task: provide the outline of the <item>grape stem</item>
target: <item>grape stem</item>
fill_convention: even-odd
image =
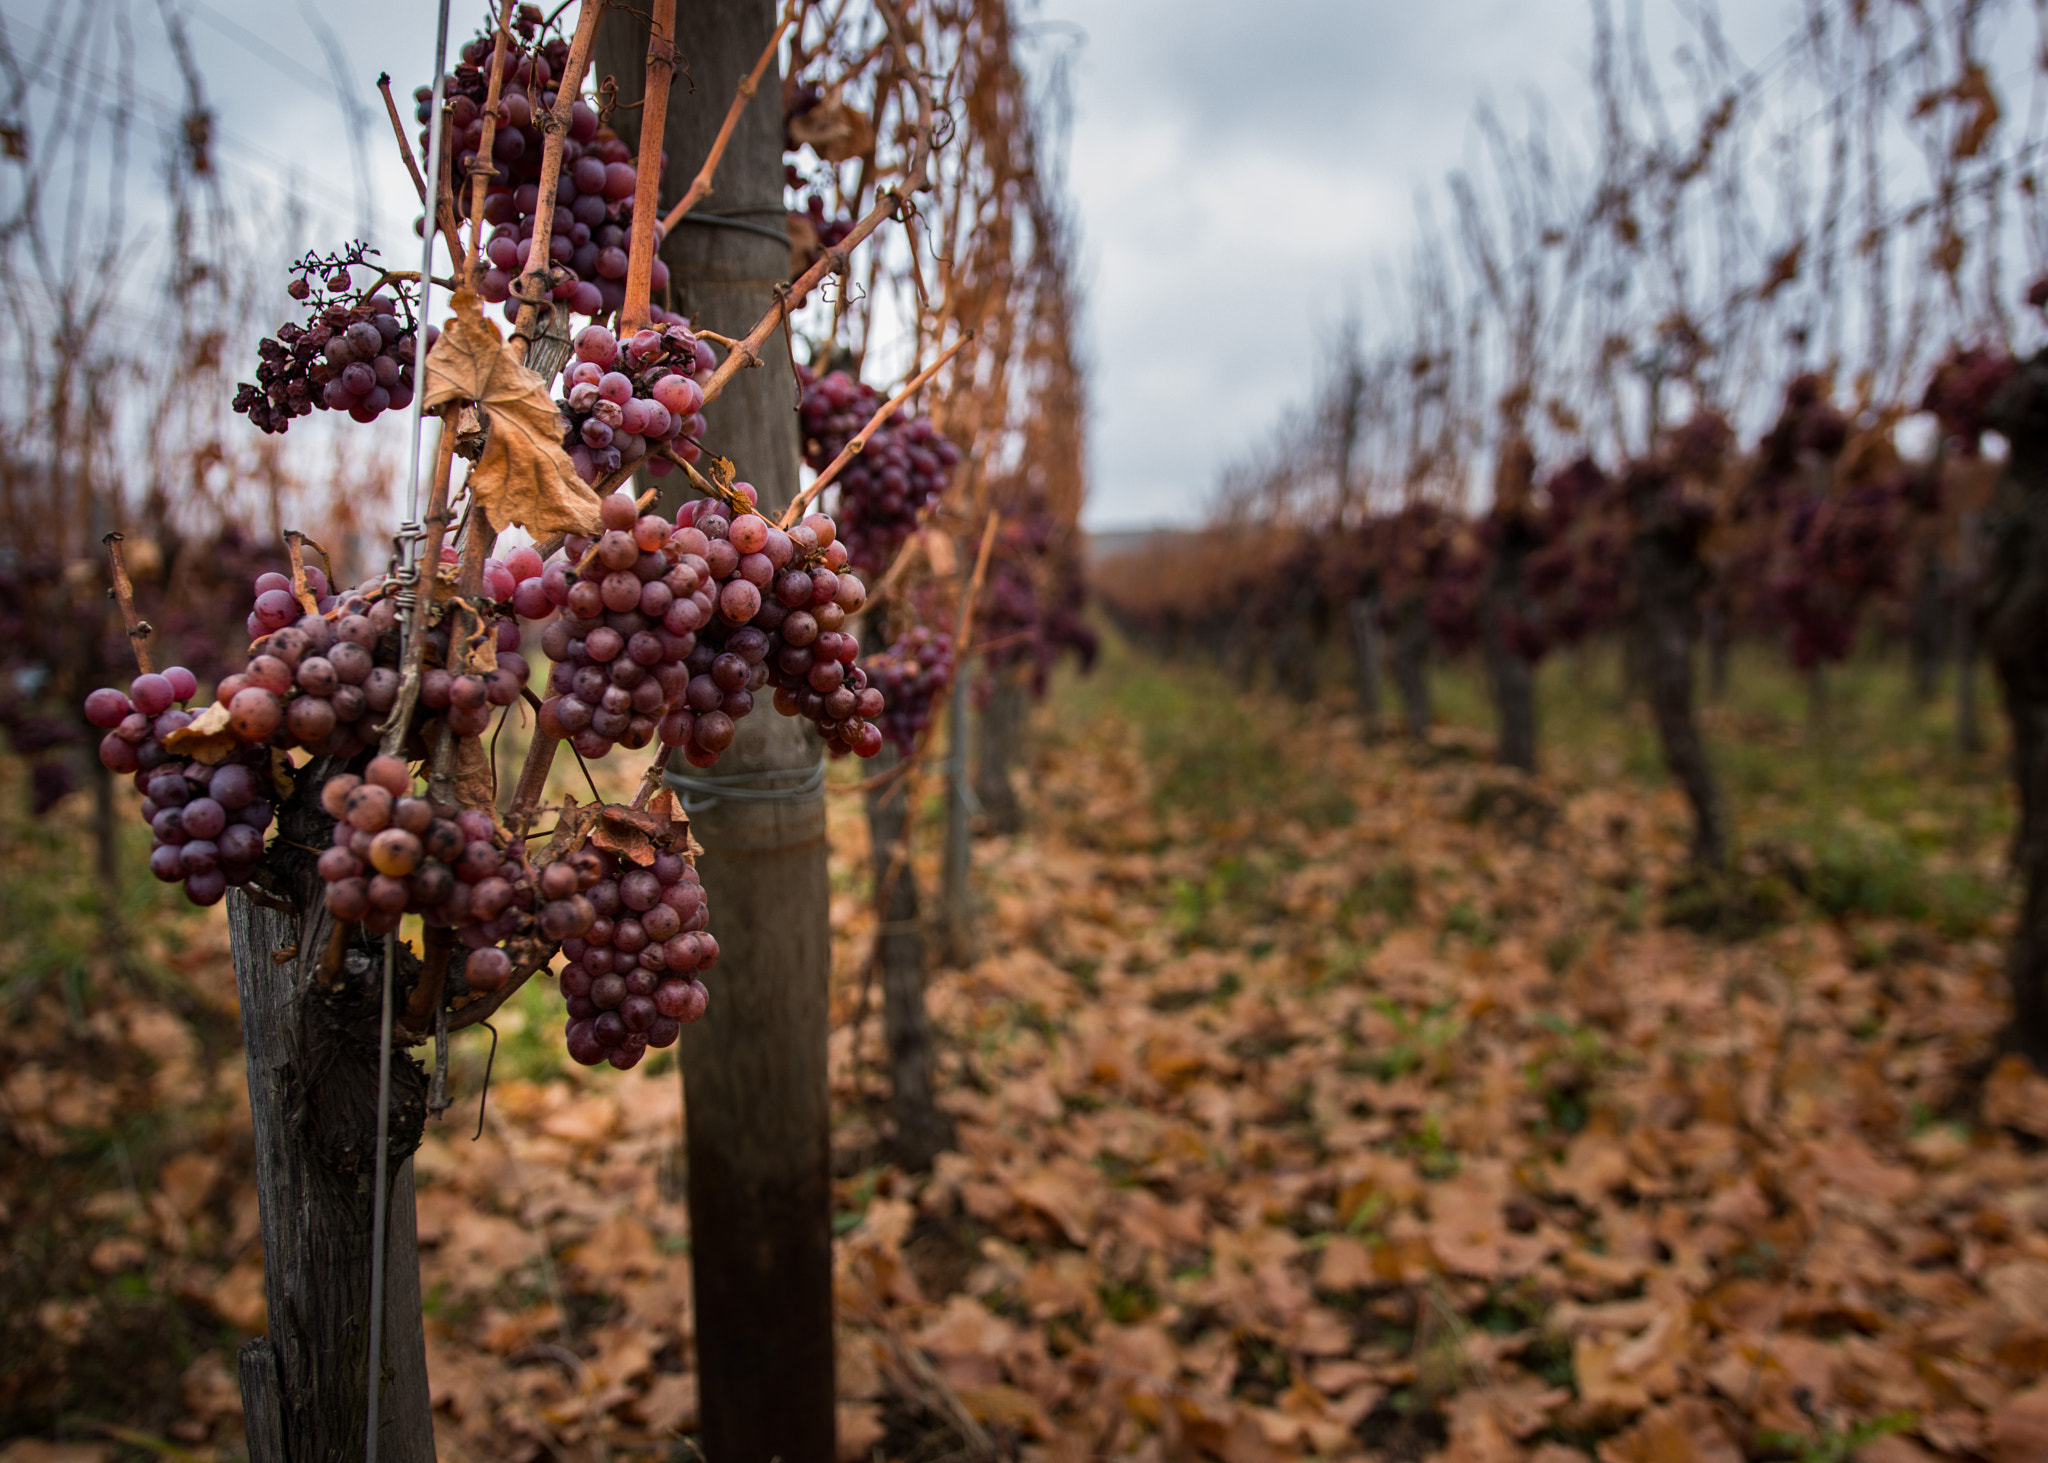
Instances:
[[[786,530],[856,456],[860,455],[875,432],[906,401],[932,379],[941,368],[976,335],[976,330],[969,329],[936,357],[927,367],[916,375],[895,395],[881,405],[866,424],[842,449],[829,465],[793,500],[783,514],[777,526]]]
[[[121,609],[131,647],[140,671],[144,673],[153,673],[153,662],[146,642],[153,633],[153,627],[139,616],[135,606],[132,585],[120,546],[125,536],[116,530],[104,536],[102,542],[108,549],[112,563],[113,595]]]
[[[423,206],[427,205],[427,185],[416,160],[391,90],[388,72],[379,76],[378,85],[405,164]],[[444,230],[452,259],[459,260],[464,257],[452,214],[444,218],[436,208],[435,228]]]
[[[644,809],[662,784],[674,748],[666,744],[650,763],[637,790],[631,805],[636,812]]]
[[[755,95],[766,68],[775,55],[783,37],[796,18],[796,7],[792,0],[749,74],[741,80],[708,156],[682,199],[677,202],[661,220],[664,233],[671,231],[689,210],[713,191],[713,179],[746,105]]]
[[[313,539],[302,531],[294,529],[285,531],[285,536],[288,540],[295,539],[304,548],[310,548],[320,556],[331,588],[337,581],[336,573],[332,556],[319,541]]]
[[[295,530],[285,530],[281,535],[285,543],[291,572],[292,594],[306,614],[315,615],[319,613],[317,599],[309,591],[303,559],[302,535]]]
[[[483,208],[488,179],[495,175],[494,148],[503,73],[510,42],[509,22],[514,0],[502,0],[485,103],[481,120],[482,130],[470,172],[471,197],[469,211],[470,226],[467,252],[457,257],[464,259],[463,278],[470,288],[476,288],[479,256],[483,231]]]
[[[658,193],[669,94],[676,63],[675,38],[676,0],[653,0],[636,166],[636,200],[631,229],[625,297],[619,323],[619,335],[636,332],[648,326]],[[636,201],[647,200],[644,208]]]
[[[452,932],[428,924],[424,932],[424,957],[421,974],[405,1008],[403,1024],[410,1030],[419,1031],[417,1024],[441,1004],[453,948]]]
[[[447,1029],[450,1034],[488,1020],[501,1007],[522,988],[526,981],[550,963],[554,957],[555,947],[551,946],[537,959],[517,966],[504,985],[491,993],[471,1000],[468,1004],[448,1011]]]
[[[993,545],[1002,517],[1001,512],[992,510],[982,535],[973,572],[967,584],[959,606],[954,637],[955,646],[965,646],[968,642],[975,602],[983,584]],[[960,664],[956,651],[956,665]]]
[[[760,349],[828,274],[843,274],[848,268],[852,250],[874,233],[885,220],[904,210],[913,195],[931,188],[930,162],[934,133],[934,106],[930,91],[908,57],[902,37],[903,21],[889,0],[875,0],[888,27],[897,72],[914,91],[918,105],[912,155],[900,184],[879,190],[875,204],[838,244],[825,251],[792,285],[777,288],[775,303],[719,365],[704,386],[704,402],[715,401],[739,370],[762,364]]]
[[[564,144],[573,118],[573,111],[594,44],[598,22],[606,7],[606,0],[582,0],[576,29],[558,86],[555,108],[537,115],[544,136],[542,164],[537,186],[532,242],[515,294],[522,302],[510,345],[522,362],[539,324],[539,290],[547,270]]]

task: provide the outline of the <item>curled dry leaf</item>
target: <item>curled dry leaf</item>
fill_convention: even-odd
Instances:
[[[473,401],[482,406],[490,430],[468,482],[493,524],[521,526],[538,537],[571,532],[595,536],[602,529],[596,493],[578,477],[560,442],[562,422],[544,381],[508,350],[496,327],[483,317],[478,296],[464,289],[454,296],[455,316],[426,359],[424,410],[435,410],[453,403]]]
[[[641,810],[615,805],[606,805],[600,811],[589,840],[596,847],[640,866],[652,865],[657,855],[657,840],[665,841],[668,833],[668,820],[651,810]]]
[[[240,742],[230,728],[229,708],[223,703],[216,701],[200,713],[185,727],[173,732],[163,740],[167,751],[191,758],[205,765],[216,765],[240,746]]]
[[[464,736],[456,738],[454,775],[453,781],[457,802],[464,808],[490,810],[496,806],[496,773],[482,739]]]

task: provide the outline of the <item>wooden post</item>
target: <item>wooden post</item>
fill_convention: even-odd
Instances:
[[[1007,835],[1018,832],[1023,826],[1023,811],[1012,776],[1012,768],[1022,759],[1025,727],[1028,715],[1030,666],[1021,664],[994,671],[992,696],[980,715],[980,732],[976,746],[975,791],[990,832]]]
[[[1984,749],[1978,708],[1977,687],[1978,634],[1977,625],[1980,566],[1981,513],[1973,508],[1965,508],[1960,515],[1958,530],[1957,604],[1954,624],[1956,671],[1956,734],[1958,750],[1967,755],[1976,755]]]
[[[333,932],[311,855],[291,845],[326,847],[333,823],[317,806],[318,776],[308,773],[280,810],[280,838],[266,859],[266,880],[292,907],[273,908],[236,889],[229,894],[230,939],[243,1021],[254,1134],[269,1335],[245,1347],[240,1362],[253,1463],[352,1460],[364,1455],[377,1089],[382,943],[365,938],[347,950],[329,985],[318,978]],[[423,1463],[435,1457],[421,1313],[411,1160],[423,1126],[425,1082],[418,1064],[399,1052],[392,1062],[391,1195],[386,1249],[379,1458]],[[398,972],[400,997],[413,978],[409,959]]]
[[[692,832],[707,851],[699,864],[722,957],[710,974],[711,1004],[705,1020],[685,1028],[678,1048],[684,1088],[702,1447],[711,1463],[788,1463],[835,1457],[828,1081],[829,889],[823,791],[811,781],[822,750],[811,727],[768,710],[764,699],[705,782],[783,794],[772,800],[692,797]],[[667,109],[663,197],[682,197],[713,144],[735,84],[752,68],[776,26],[775,0],[706,0],[679,7],[676,40],[691,80]],[[672,273],[672,307],[713,328],[735,330],[757,320],[789,273],[786,247],[750,229],[706,225],[687,215],[668,233],[661,252]],[[800,449],[797,400],[786,335],[779,331],[762,349],[763,366],[740,373],[707,412],[712,438],[756,488],[764,512],[787,505],[797,491]],[[774,232],[785,225],[779,76],[772,69],[739,119],[710,194],[697,210]],[[596,72],[618,78],[621,133],[636,128],[649,36],[646,16],[622,7],[610,10],[598,33]]]
[[[1348,599],[1345,607],[1346,618],[1356,675],[1356,688],[1366,736],[1369,740],[1378,734],[1383,713],[1377,595],[1376,590],[1371,596]]]
[[[912,1172],[928,1170],[935,1156],[954,1142],[951,1125],[936,1105],[933,1078],[933,1038],[925,996],[925,953],[916,870],[908,846],[911,779],[901,776],[868,792],[867,801],[879,925],[876,954],[883,997],[884,1033],[891,1082],[892,1150],[896,1159]],[[888,746],[868,765],[877,779],[899,763],[894,746]]]
[[[1628,553],[1635,599],[1635,626],[1629,638],[1639,655],[1639,667],[1668,768],[1687,798],[1694,814],[1693,860],[1701,868],[1718,871],[1727,867],[1731,850],[1726,810],[1695,714],[1694,653],[1705,570],[1698,553],[1698,530],[1672,509],[1662,476],[1646,475],[1630,489],[1635,519]]]
[[[2011,763],[2020,820],[2011,853],[2022,891],[2007,959],[2013,1009],[2004,1044],[2048,1072],[2048,350],[2020,363],[2014,378],[1995,399],[1991,424],[2008,438],[2010,451],[1985,528],[1974,606],[1983,649],[1997,674],[2012,735]]]
[[[946,818],[942,872],[940,932],[945,960],[963,966],[972,961],[974,944],[971,925],[971,847],[969,763],[970,721],[968,665],[962,656],[951,691],[948,714],[948,737]]]

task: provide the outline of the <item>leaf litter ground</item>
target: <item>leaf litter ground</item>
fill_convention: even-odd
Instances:
[[[1119,657],[1092,689],[1063,688],[1037,728],[1026,834],[978,844],[979,959],[932,978],[944,1098],[961,1140],[925,1177],[890,1168],[878,998],[864,992],[866,838],[856,799],[835,797],[835,1142],[842,1452],[857,1459],[1442,1459],[1462,1463],[2048,1459],[2048,1083],[1997,1057],[1999,924],[1821,910],[1766,874],[1781,909],[1748,939],[1715,939],[1669,925],[1684,845],[1680,808],[1654,784],[1577,769],[1545,782],[1492,770],[1468,736],[1366,748],[1348,717],[1285,715]],[[8,1463],[238,1453],[232,1346],[263,1323],[247,1125],[219,924],[194,916],[139,954],[158,981],[61,951],[15,949],[14,969],[76,967],[89,1001],[62,980],[18,979],[0,1105],[8,1133],[0,1199],[15,1240],[6,1297]],[[447,1459],[695,1457],[689,1248],[674,1067],[572,1075],[555,1056],[560,1016],[550,989],[509,1010],[480,1139],[473,1102],[431,1133],[417,1163],[429,1350],[440,1449]],[[459,1052],[463,1092],[476,1092],[485,1037]]]

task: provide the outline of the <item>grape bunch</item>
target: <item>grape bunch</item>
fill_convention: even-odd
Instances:
[[[187,896],[199,906],[217,903],[230,885],[246,885],[264,851],[264,833],[273,818],[268,752],[260,748],[240,750],[212,766],[168,752],[163,742],[194,720],[183,707],[197,692],[196,678],[180,666],[136,676],[127,693],[108,687],[93,691],[84,701],[87,720],[107,732],[98,750],[103,767],[118,774],[131,774],[144,800],[140,812],[152,829],[151,873],[162,882],[183,882]]]
[[[516,612],[561,609],[543,631],[542,646],[553,664],[538,722],[546,734],[569,742],[586,760],[607,755],[616,743],[633,750],[648,746],[686,694],[690,676],[682,663],[697,647],[696,631],[713,614],[708,567],[672,546],[670,524],[656,515],[641,516],[632,497],[622,493],[606,498],[601,509],[604,532],[596,542],[571,537],[563,559],[547,566],[538,579],[522,578],[512,596]],[[534,564],[526,557],[513,573],[529,574]],[[693,725],[668,728],[675,736],[695,732]],[[729,721],[720,748],[730,742]]]
[[[811,720],[833,754],[877,755],[883,735],[872,719],[882,713],[885,702],[856,661],[859,644],[845,622],[865,605],[865,586],[848,569],[848,555],[830,516],[815,512],[786,532],[749,510],[726,518],[727,506],[709,498],[686,503],[678,513],[679,532],[700,535],[705,543],[705,561],[718,587],[717,612],[700,634],[692,670],[694,688],[701,673],[709,682],[704,698],[748,668],[743,688],[749,693],[772,682],[777,712]],[[683,748],[692,765],[709,766],[692,744]],[[751,506],[754,489],[736,484],[739,502]],[[697,745],[704,743],[700,713]]]
[[[232,406],[266,434],[286,432],[292,419],[319,409],[345,412],[358,422],[369,423],[388,410],[401,411],[412,403],[417,339],[411,305],[401,290],[356,294],[351,270],[356,267],[376,268],[365,261],[370,251],[358,243],[334,257],[310,254],[293,265],[288,294],[309,306],[306,322],[281,324],[275,337],[259,341],[255,383],[239,382]],[[429,326],[426,341],[430,349],[439,332]]]
[[[943,495],[959,457],[959,449],[924,417],[910,417],[900,412],[881,423],[861,453],[853,458],[837,479],[839,533],[854,567],[876,573],[882,571],[915,529],[920,513]],[[883,404],[878,393],[838,370],[819,378],[808,368],[799,366],[806,463],[822,472]]]
[[[1936,367],[1922,402],[1922,409],[1936,414],[1944,436],[1962,456],[1975,457],[1980,453],[1983,434],[1988,429],[1991,403],[2015,372],[2010,354],[1990,346],[1953,349]]]
[[[628,243],[637,177],[633,154],[585,100],[575,100],[563,151],[548,259],[563,274],[552,297],[576,314],[595,317],[615,312],[624,304]],[[479,286],[485,301],[505,304],[507,319],[516,319],[519,303],[510,299],[511,285],[524,267],[537,211],[544,136],[539,117],[557,103],[549,82],[566,68],[570,45],[558,34],[544,37],[540,10],[523,4],[516,17],[501,90],[491,160],[494,170],[486,189],[482,222],[494,226],[485,247],[489,267]],[[466,179],[480,149],[496,35],[486,31],[465,44],[444,89],[453,131],[455,177]],[[433,89],[425,85],[415,90],[417,121],[428,124]],[[652,262],[651,287],[658,296],[669,280],[666,266],[658,257]],[[652,311],[658,324],[674,319],[657,306]],[[470,189],[463,187],[457,205],[467,210]],[[429,142],[423,129],[419,139],[423,156]]]
[[[568,1015],[566,1033],[569,1055],[584,1066],[607,1061],[619,1070],[634,1066],[648,1048],[673,1045],[681,1028],[704,1015],[709,997],[700,977],[718,959],[718,942],[708,931],[708,904],[695,870],[681,852],[663,848],[648,867],[628,866],[616,872],[608,855],[588,849],[578,856],[596,860],[603,873],[585,891],[597,917],[560,947],[567,963],[560,978]]]
[[[951,685],[955,672],[955,649],[951,634],[920,625],[909,630],[868,663],[869,680],[887,704],[878,722],[883,737],[907,757],[927,727]]]
[[[858,643],[842,629],[866,599],[860,581],[844,569],[846,552],[833,539],[832,519],[815,514],[786,534],[751,510],[727,519],[727,505],[708,498],[685,503],[673,525],[657,515],[640,515],[633,499],[623,492],[607,498],[601,507],[604,534],[595,543],[573,537],[538,577],[519,578],[512,597],[515,613],[536,620],[558,606],[562,613],[545,626],[541,645],[553,662],[540,727],[549,735],[567,740],[584,758],[603,757],[616,745],[646,747],[657,736],[697,767],[710,767],[735,737],[735,722],[752,712],[755,694],[774,680],[783,713],[810,717],[830,744],[871,757],[881,736],[863,718],[881,712],[880,696],[869,696],[865,673],[853,665]],[[734,506],[750,510],[755,490],[741,483],[731,489]],[[523,560],[516,575],[531,576],[536,555]]]
[[[599,912],[589,894],[604,868],[596,852],[582,850],[534,869],[526,860],[523,841],[509,840],[504,848],[490,812],[437,805],[414,792],[412,772],[400,757],[377,756],[360,773],[332,777],[322,788],[322,808],[336,820],[330,847],[321,854],[317,868],[326,885],[324,906],[339,921],[359,922],[372,933],[389,933],[406,914],[418,914],[429,927],[451,931],[466,952],[458,971],[467,991],[485,995],[501,988],[513,974],[514,957],[505,947],[509,942],[534,951],[589,932]]]
[[[581,478],[591,483],[626,464],[647,459],[648,473],[659,478],[672,470],[668,459],[648,454],[663,443],[677,442],[677,455],[694,464],[701,455],[703,391],[696,377],[709,375],[716,363],[711,350],[688,331],[686,323],[671,323],[659,330],[639,330],[623,346],[612,332],[597,324],[584,328],[575,339],[575,356],[562,377],[564,397],[560,404],[569,424],[562,442]]]

